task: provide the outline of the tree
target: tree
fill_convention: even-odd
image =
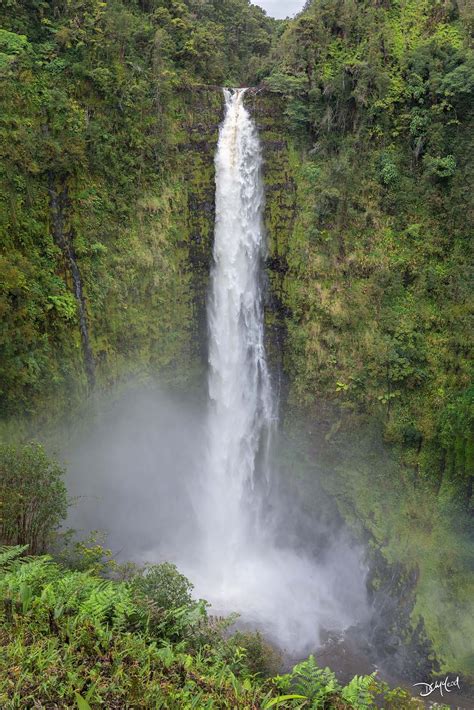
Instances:
[[[40,444],[32,442],[22,446],[0,445],[0,545],[29,545],[29,553],[36,554],[44,551],[51,534],[65,517],[67,510],[67,497],[66,488],[63,480],[64,470],[57,462],[48,458],[44,449]]]

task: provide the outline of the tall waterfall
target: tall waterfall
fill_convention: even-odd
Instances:
[[[207,474],[211,492],[208,530],[211,536],[210,544],[215,546],[217,541],[226,546],[228,554],[238,550],[250,528],[249,491],[254,487],[257,477],[268,478],[268,452],[274,409],[270,380],[265,357],[261,276],[265,244],[262,216],[264,201],[261,148],[257,132],[243,103],[245,88],[233,92],[225,90],[226,115],[221,128],[216,157],[216,214],[213,269],[211,276],[211,291],[208,308],[209,332],[209,385],[210,407],[208,427],[208,447]]]
[[[208,308],[209,332],[209,408],[206,426],[207,444],[202,467],[201,488],[195,506],[202,530],[193,560],[185,569],[196,584],[196,592],[211,602],[215,612],[238,611],[246,622],[261,628],[282,647],[293,653],[303,653],[315,648],[321,628],[342,629],[354,613],[344,596],[357,572],[358,561],[351,557],[341,558],[343,570],[338,573],[331,564],[318,565],[306,553],[277,545],[274,521],[263,510],[265,498],[270,497],[272,485],[270,448],[276,409],[265,355],[262,292],[262,268],[265,251],[263,220],[264,197],[261,148],[257,130],[244,104],[245,89],[225,90],[225,117],[220,129],[216,158],[216,215],[213,265]],[[284,518],[280,516],[277,526],[285,526]]]

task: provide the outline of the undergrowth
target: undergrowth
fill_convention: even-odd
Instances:
[[[83,710],[94,708],[168,708],[172,709],[243,708],[253,709],[286,708],[363,709],[375,707],[376,699],[383,698],[383,707],[394,710],[423,707],[403,690],[390,690],[373,675],[356,677],[342,688],[331,670],[319,668],[313,656],[295,666],[290,674],[267,677],[276,654],[258,634],[241,633],[229,635],[228,627],[235,619],[216,619],[208,614],[206,601],[191,598],[192,585],[169,562],[132,572],[130,579],[105,578],[94,569],[68,569],[47,555],[35,557],[25,556],[26,546],[0,547],[0,641],[3,651],[0,657],[0,707],[4,710],[22,710],[26,708],[77,708]]]

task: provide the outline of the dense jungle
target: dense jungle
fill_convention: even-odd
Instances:
[[[2,0],[0,7],[0,644],[0,708],[7,710],[30,708],[386,708],[425,708],[412,684],[459,677],[458,706],[434,693],[428,700],[468,709],[474,693],[474,438],[472,239],[474,219],[474,6],[470,0],[310,0],[296,17],[278,21],[247,0]],[[176,557],[140,560],[116,555],[112,531],[74,520],[75,528],[88,528],[85,538],[69,528],[69,509],[93,490],[96,462],[84,452],[107,406],[138,390],[162,391],[199,409],[205,401],[209,350],[207,314],[215,228],[216,150],[224,112],[223,87],[247,87],[242,103],[258,129],[262,150],[266,247],[262,280],[266,354],[278,405],[277,459],[279,486],[299,546],[319,552],[335,530],[362,551],[369,618],[351,634],[357,650],[375,665],[341,676],[314,651],[291,660],[265,634],[218,613],[196,596]],[[105,495],[113,512],[121,490],[111,467]],[[147,431],[153,429],[153,410],[139,403]],[[141,484],[131,465],[127,491]],[[174,507],[166,526],[173,537]],[[118,521],[127,536],[133,524]],[[163,421],[178,417],[171,406]]]

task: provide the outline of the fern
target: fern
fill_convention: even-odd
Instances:
[[[356,676],[342,689],[341,694],[342,698],[351,704],[354,710],[369,710],[373,705],[372,703],[374,695],[374,691],[376,691],[375,682],[376,674],[375,672],[368,676]]]
[[[90,577],[88,573],[74,571],[65,573],[61,578],[52,581],[44,587],[41,598],[45,606],[55,610],[55,618],[59,618],[63,612],[77,612],[83,599],[87,598],[91,591],[97,584],[97,580]]]
[[[293,673],[295,680],[295,689],[303,691],[311,700],[331,694],[339,690],[339,686],[333,672],[328,668],[322,668],[318,667],[313,656],[310,656],[307,661],[302,662],[294,668]]]
[[[61,572],[59,566],[54,563],[51,558],[47,556],[35,558],[24,558],[20,560],[15,560],[11,567],[0,579],[0,595],[3,594],[7,596],[19,598],[24,594],[23,590],[27,587],[31,589],[31,594],[36,597],[49,581],[59,576]]]
[[[89,595],[81,603],[78,612],[78,621],[90,620],[99,633],[106,629],[113,628],[117,630],[127,627],[131,619],[135,619],[139,614],[136,606],[133,601],[130,589],[124,586],[111,581],[101,580],[96,583],[95,587],[91,589]]]
[[[17,545],[13,546],[0,546],[0,574],[11,567],[12,562],[17,560],[27,549],[29,545]]]
[[[310,655],[308,659],[296,665],[291,674],[278,678],[279,685],[282,690],[290,690],[296,694],[301,695],[310,701],[315,708],[324,706],[325,701],[340,691],[341,687],[338,683],[334,674],[329,668],[320,668],[316,663],[314,656]]]

